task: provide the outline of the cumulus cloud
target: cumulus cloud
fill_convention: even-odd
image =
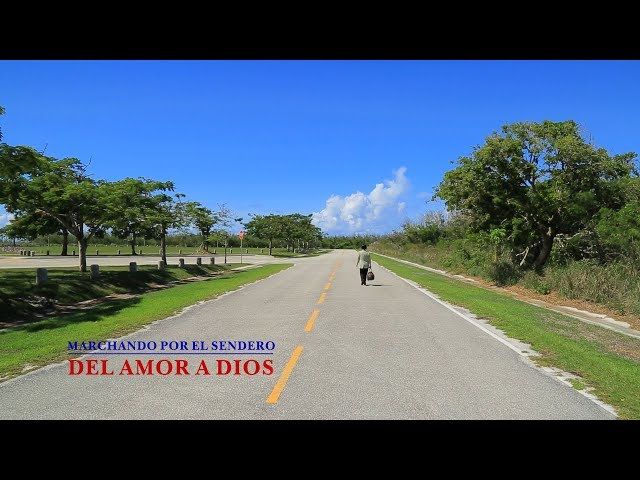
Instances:
[[[394,226],[397,222],[399,216],[405,211],[406,203],[402,199],[409,187],[409,182],[405,174],[407,169],[402,167],[393,172],[394,178],[375,185],[369,194],[365,194],[359,191],[346,196],[332,195],[326,201],[325,208],[318,212],[313,213],[312,222],[326,232],[331,233],[352,233],[374,231]]]
[[[13,214],[7,213],[0,213],[0,227],[2,227],[8,224],[14,218]]]

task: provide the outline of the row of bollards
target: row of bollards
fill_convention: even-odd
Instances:
[[[36,285],[40,285],[46,283],[48,280],[48,272],[47,268],[37,268],[36,273]],[[98,279],[100,275],[100,270],[99,265],[93,263],[90,267],[90,278],[93,280]],[[129,262],[129,272],[134,273],[138,271],[138,267],[137,262]],[[166,270],[166,263],[161,259],[157,264],[158,270]],[[180,257],[179,262],[179,268],[185,268],[185,260]],[[202,264],[202,257],[196,257],[196,265],[201,266]],[[210,265],[215,265],[215,257],[209,257]]]

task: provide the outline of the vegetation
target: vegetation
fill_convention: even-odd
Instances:
[[[533,264],[538,269],[546,264],[552,252],[554,241],[558,235],[570,236],[593,229],[592,218],[604,215],[609,221],[609,229],[613,225],[609,214],[625,207],[625,190],[632,175],[637,172],[635,165],[635,154],[610,155],[605,149],[596,147],[583,138],[577,125],[574,121],[558,122],[545,121],[541,123],[516,123],[504,126],[501,134],[494,133],[486,139],[485,144],[459,159],[455,168],[446,173],[435,194],[446,201],[449,210],[460,211],[466,215],[471,230],[490,234],[495,242],[510,249],[512,262],[521,257],[519,265]],[[625,220],[635,210],[629,205]]]
[[[159,270],[153,266],[139,266],[137,272],[129,272],[128,266],[102,267],[99,279],[90,281],[88,273],[83,273],[71,268],[48,269],[49,282],[41,285],[35,285],[35,269],[5,269],[0,271],[0,328],[37,320],[40,316],[57,311],[56,307],[67,305],[75,305],[79,302],[95,299],[113,294],[141,293],[152,285],[159,286],[197,276],[208,276],[218,274],[240,265],[238,264],[208,265],[187,265],[183,268],[171,266],[164,270]]]
[[[99,340],[118,337],[137,330],[144,325],[171,315],[196,302],[211,299],[223,293],[234,290],[245,284],[265,278],[289,267],[291,264],[270,264],[248,270],[227,273],[207,280],[182,284],[171,288],[147,293],[134,297],[105,303],[86,311],[51,318],[6,330],[0,332],[0,377],[7,378],[21,373],[26,365],[35,367],[67,359],[67,342],[73,339],[78,341]]]
[[[581,377],[573,384],[577,388],[591,387],[600,399],[614,406],[622,418],[640,419],[640,340],[589,324],[558,313],[522,302],[496,292],[478,287],[374,254],[374,261],[403,277],[412,280],[436,294],[445,301],[464,307],[503,331],[509,336],[530,344],[533,349],[542,355],[534,360],[541,365],[552,365]]]
[[[274,243],[274,241],[283,241],[286,245],[297,246],[297,250],[306,250],[321,244],[322,236],[320,229],[311,223],[311,215],[292,214],[286,215],[272,215],[254,215],[250,221],[245,224],[248,234],[260,238],[268,240],[269,248],[269,253],[271,256]]]
[[[371,248],[376,251],[452,272],[486,278],[500,285],[518,284],[542,294],[555,292],[568,298],[597,302],[621,313],[640,315],[640,185],[635,154],[612,155],[584,139],[574,121],[506,124],[501,133],[489,136],[484,144],[458,161],[454,169],[446,173],[435,194],[447,204],[447,212],[429,212],[420,221],[406,223],[400,230],[377,240]]]
[[[196,201],[183,201],[185,194],[174,194],[174,183],[167,181],[127,178],[111,182],[92,178],[86,165],[76,158],[55,159],[27,146],[12,146],[0,142],[0,204],[15,217],[0,233],[11,240],[12,247],[17,247],[17,239],[34,242],[46,239],[49,244],[51,236],[59,237],[62,245],[60,255],[67,255],[70,236],[76,240],[80,272],[87,272],[87,254],[89,245],[108,236],[128,241],[132,255],[136,255],[139,241],[151,239],[157,242],[162,259],[167,262],[168,240],[178,232],[187,232],[198,237],[200,251],[207,253],[213,243],[223,243],[225,249],[234,245],[234,237],[228,230],[233,221],[240,223],[242,218],[233,219],[229,209],[222,204],[216,212]],[[256,216],[246,225],[250,231],[247,240],[254,248],[268,244],[271,252],[276,245],[299,251],[320,245],[321,231],[311,224],[311,215],[295,214]],[[5,111],[0,107],[0,116]],[[18,249],[9,249],[13,254]]]

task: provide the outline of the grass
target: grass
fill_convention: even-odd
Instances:
[[[137,293],[147,290],[151,284],[162,285],[195,276],[209,276],[239,266],[239,264],[205,265],[200,266],[187,264],[184,269],[173,265],[161,271],[154,266],[139,266],[138,272],[132,273],[128,271],[128,266],[119,266],[101,267],[100,279],[91,281],[88,273],[80,273],[76,267],[49,269],[49,281],[40,287],[35,285],[35,268],[27,269],[0,269],[0,326],[4,326],[27,321],[51,310],[54,304],[71,304],[119,293]]]
[[[374,261],[403,277],[412,280],[436,294],[445,301],[464,307],[503,331],[509,336],[530,344],[541,356],[534,359],[537,363],[556,367],[579,376],[579,381],[586,387],[591,387],[593,393],[605,402],[615,407],[621,418],[640,419],[640,340],[589,324],[558,313],[528,304],[490,290],[478,287],[374,254]]]
[[[468,240],[442,241],[434,245],[406,243],[400,244],[385,240],[379,241],[372,245],[371,249],[380,253],[438,269],[443,269],[451,273],[475,276],[491,281],[497,285],[510,285],[515,284],[543,295],[553,293],[568,299],[587,301],[607,308],[620,315],[632,315],[640,316],[640,266],[627,259],[603,264],[593,260],[574,260],[561,264],[550,262],[541,274],[529,270],[525,271],[507,262],[494,262],[491,247],[480,245],[469,239]]]
[[[119,249],[122,255],[131,255],[131,249],[130,245],[100,244],[91,244],[88,248],[87,255],[92,256],[96,255],[96,250],[102,255],[117,255]],[[17,247],[18,250],[31,250],[36,252],[36,255],[46,255],[47,249],[51,256],[58,256],[62,250],[61,245],[52,245],[50,246],[25,246]],[[206,255],[206,252],[202,252],[198,247],[167,246],[167,255],[192,255],[199,254]],[[268,255],[269,249],[266,247],[243,247],[242,252],[246,255],[247,248],[250,255]],[[159,246],[151,245],[146,246],[138,245],[136,251],[142,250],[143,255],[159,255]],[[240,254],[240,247],[227,247],[227,254],[236,255]],[[211,246],[209,254],[216,250],[216,254],[224,254],[224,247],[219,247]],[[73,250],[78,254],[78,248],[76,244],[70,243],[68,250],[70,256]],[[286,248],[274,248],[273,253],[287,253]],[[11,255],[6,252],[1,255]],[[228,252],[232,249],[232,253]]]
[[[170,316],[199,301],[207,300],[229,291],[235,290],[244,284],[260,280],[289,267],[291,264],[268,264],[257,268],[228,273],[206,280],[178,285],[168,289],[146,293],[134,298],[111,302],[85,312],[51,318],[0,332],[0,378],[7,378],[20,374],[26,365],[41,366],[68,358],[67,351],[67,341],[76,341],[101,340],[118,337],[137,330],[148,323]]]

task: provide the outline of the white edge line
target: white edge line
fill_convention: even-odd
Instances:
[[[454,313],[473,325],[508,347],[517,353],[521,356],[528,358],[527,354],[522,353],[522,351],[511,343],[497,335],[485,327],[479,324],[474,320],[457,310],[451,305],[438,298],[432,293],[416,283],[406,279],[385,267],[378,265],[399,278],[430,298]]]
[[[539,371],[545,374],[596,404],[597,406],[618,418],[619,416],[614,407],[604,402],[592,394],[583,390],[577,390],[567,381],[548,371],[537,365],[530,360],[530,355],[524,353],[518,348],[507,340],[497,335],[461,312],[457,310],[451,305],[436,297],[433,293],[416,283],[406,279],[376,262],[379,268],[383,269],[410,285],[414,288],[478,328],[509,348],[514,351],[520,356],[527,359],[529,364]]]

